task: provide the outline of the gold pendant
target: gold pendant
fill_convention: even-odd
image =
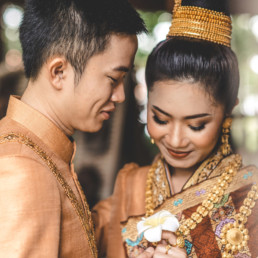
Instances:
[[[222,244],[225,245],[225,249],[223,254],[222,257],[233,257],[234,254],[241,251],[247,247],[247,242],[249,239],[248,231],[244,226],[243,224],[236,222],[232,223],[229,223],[224,226],[222,230],[221,236],[222,240]]]

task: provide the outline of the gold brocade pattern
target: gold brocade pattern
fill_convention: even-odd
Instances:
[[[223,158],[222,152],[218,151],[217,153],[213,155],[208,159],[203,162],[197,170],[184,187],[184,189],[185,189],[202,181],[203,181],[208,178],[215,168],[216,168]],[[154,210],[157,206],[156,206],[151,210],[150,211],[147,205],[148,204],[153,203],[154,206],[154,197],[155,195],[153,191],[149,191],[149,189],[152,189],[151,185],[155,185],[156,180],[152,171],[156,169],[158,161],[159,162],[161,162],[163,170],[164,170],[164,164],[160,161],[162,160],[158,160],[152,167],[148,173],[146,191],[146,217],[147,217],[153,214]],[[237,161],[236,163],[238,167],[239,168],[241,164],[241,158],[240,156],[236,156]],[[166,196],[163,196],[164,201],[166,198]]]
[[[191,186],[201,182],[209,178],[210,175],[218,165],[224,157],[220,151],[219,151],[213,155],[209,158],[203,162],[194,174],[190,179],[185,185],[183,189],[185,189]]]
[[[201,203],[207,199],[212,186],[215,186],[218,182],[219,177],[226,167],[240,156],[234,154],[222,160],[212,173],[215,177],[210,178],[199,184],[192,186],[188,189],[166,199],[162,204],[155,208],[155,212],[158,212],[165,209],[173,214],[181,214],[181,212],[189,209]],[[143,236],[139,236],[137,233],[137,224],[145,214],[138,216],[133,216],[121,224],[122,236],[129,257],[137,257],[137,252],[148,247],[148,244]],[[247,167],[240,171],[234,176],[233,180],[224,193],[224,196],[228,196],[232,193],[243,187],[257,183],[256,167]],[[234,210],[234,206],[230,196],[229,201],[223,199],[223,204],[216,205],[213,209],[207,216],[211,222],[214,233],[220,221],[214,222],[211,215],[217,210],[219,206],[230,205]],[[236,212],[235,211],[231,214],[226,214],[223,219],[232,220],[235,216]],[[194,258],[197,257],[195,250],[195,246],[194,244],[188,257]],[[223,251],[223,244],[221,244],[221,239],[217,237],[218,247]],[[180,220],[180,224],[184,224],[187,219],[183,215]],[[192,243],[191,235],[188,235],[185,240]],[[178,200],[183,200],[183,203],[178,203]],[[245,177],[248,173],[249,177]],[[247,249],[245,253],[249,253]],[[203,192],[197,195],[197,194],[197,193]]]
[[[95,240],[93,223],[88,205],[85,196],[82,191],[81,193],[83,197],[84,207],[78,201],[73,191],[60,172],[55,164],[49,156],[36,144],[30,139],[24,136],[19,134],[10,133],[5,135],[0,136],[0,144],[8,142],[18,142],[25,145],[34,151],[44,161],[56,178],[64,190],[66,195],[71,202],[76,212],[79,217],[81,224],[88,240],[91,252],[93,257],[97,258],[98,256]],[[77,184],[80,185],[78,181],[77,179]],[[85,206],[86,211],[83,211]]]
[[[239,210],[239,213],[235,214],[234,218],[236,222],[226,224],[223,228],[220,236],[222,239],[222,244],[226,246],[223,252],[222,257],[229,258],[233,257],[235,253],[239,251],[248,249],[248,245],[247,243],[249,239],[249,233],[245,226],[248,216],[250,216],[254,207],[256,203],[255,202],[258,198],[258,189],[256,185],[253,185]]]
[[[196,212],[193,213],[190,218],[186,220],[182,223],[181,224],[178,230],[181,236],[182,235],[185,237],[190,234],[190,231],[194,229],[209,213],[214,207],[216,203],[220,202],[223,197],[225,193],[225,191],[229,186],[237,172],[241,164],[241,159],[239,159],[234,162],[229,164],[229,166],[225,168],[225,170],[218,180],[217,184],[212,188],[209,192],[208,198],[203,201],[201,205],[197,208]]]
[[[224,196],[226,191],[236,175],[242,163],[241,161],[241,157],[238,155],[235,160],[229,163],[217,181],[214,187],[209,191],[208,198],[203,200],[201,204],[197,209],[191,216],[190,218],[181,220],[179,230],[176,232],[179,238],[184,237],[186,240],[189,235],[191,230],[195,229],[198,224],[202,222],[203,218],[207,216],[213,209],[215,205],[220,202]],[[248,231],[244,225],[247,221],[247,217],[251,214],[253,208],[258,197],[257,190],[257,186],[254,185],[248,195],[240,209],[239,213],[235,214],[233,218],[235,222],[232,225],[231,223],[224,226],[222,230],[221,237],[222,238],[221,243],[225,246],[222,252],[222,257],[227,257],[232,258],[236,252],[242,251],[242,250],[246,251],[248,249],[247,242],[249,239]],[[213,158],[212,158],[204,162],[200,167],[200,171],[197,170],[197,177],[201,174],[200,172],[205,168],[209,168],[211,171],[212,167],[207,166],[212,163]],[[146,217],[152,215],[155,211],[149,210],[146,205]],[[221,160],[219,159],[223,157],[223,155],[217,155],[218,159],[215,159],[215,161]],[[148,184],[153,184],[150,178],[146,181],[150,183]],[[198,182],[198,178],[194,182]],[[154,175],[150,173],[149,176]],[[151,197],[148,196],[150,201]],[[215,162],[215,163],[217,167],[217,162]],[[147,190],[149,187],[147,184]],[[153,191],[151,195],[154,195]]]
[[[170,191],[168,183],[166,179],[166,174],[165,170],[164,161],[160,158],[153,164],[149,171],[146,184],[146,215],[147,217],[153,214],[154,209],[161,204],[162,204],[165,199],[170,196]],[[183,189],[189,188],[189,187],[208,179],[210,175],[218,165],[224,157],[220,150],[203,162],[194,174],[185,185]]]
[[[149,213],[153,214],[155,208],[159,205],[163,203],[166,198],[170,196],[170,191],[168,181],[166,178],[166,174],[164,165],[162,160],[158,158],[158,161],[153,164],[149,171],[147,180],[146,185],[146,208],[148,211],[148,213],[146,213],[146,216],[149,216]],[[155,180],[152,179],[155,178]]]

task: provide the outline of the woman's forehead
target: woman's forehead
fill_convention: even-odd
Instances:
[[[154,84],[152,89],[149,93],[149,104],[157,106],[163,110],[169,113],[170,112],[185,113],[189,114],[191,113],[214,112],[218,109],[222,109],[222,104],[216,103],[210,94],[206,92],[200,83],[179,82],[173,81],[162,81]]]

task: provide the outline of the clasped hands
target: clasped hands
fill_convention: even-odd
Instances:
[[[162,239],[155,248],[151,247],[147,248],[144,252],[137,257],[138,258],[186,258],[187,256],[186,250],[177,246],[177,237],[174,233],[166,231],[162,231]]]

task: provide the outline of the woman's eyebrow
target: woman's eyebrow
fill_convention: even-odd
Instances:
[[[207,113],[203,113],[199,114],[196,114],[184,117],[185,120],[193,119],[198,118],[209,116],[211,116],[211,114]],[[173,117],[172,115],[164,111],[158,107],[154,105],[153,104],[153,108],[163,114],[169,117]]]
[[[202,117],[211,116],[211,114],[205,113],[200,113],[202,114],[197,114],[184,117],[184,119],[188,120],[189,119],[201,118]]]
[[[168,113],[164,111],[158,107],[154,105],[153,104],[153,108],[163,114],[169,117],[171,117],[173,116]]]

